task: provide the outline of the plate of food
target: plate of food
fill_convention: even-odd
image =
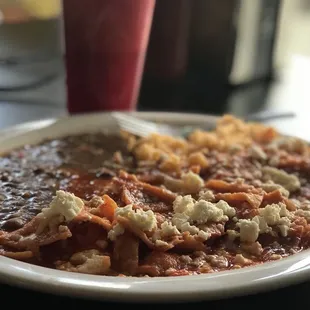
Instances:
[[[203,115],[172,113],[137,113],[130,113],[139,118],[173,125],[198,127],[207,124],[215,128],[209,131],[195,129],[185,138],[154,133],[143,137],[122,130],[110,113],[88,114],[28,123],[3,131],[0,136],[0,282],[50,293],[107,300],[145,302],[182,301],[216,299],[270,290],[303,281],[310,278],[310,176],[309,145],[301,139],[285,136],[272,127],[256,123],[248,123],[229,115],[218,117]]]

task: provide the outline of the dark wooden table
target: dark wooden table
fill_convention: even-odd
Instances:
[[[309,282],[265,293],[227,299],[195,302],[189,303],[183,302],[182,305],[186,304],[193,309],[194,306],[209,307],[216,307],[214,309],[238,309],[245,308],[248,310],[254,307],[261,310],[266,309],[272,305],[278,309],[287,309],[291,306],[302,306],[305,310],[310,304],[310,300],[309,296],[310,288],[310,280]],[[85,309],[93,309],[97,306],[102,307],[109,306],[114,307],[121,303],[115,302],[108,302],[84,299],[80,298],[73,298],[65,296],[58,296],[50,294],[44,294],[29,290],[4,285],[0,285],[0,289],[3,300],[9,301],[11,307],[20,307],[21,300],[24,306],[39,304],[43,307],[49,305],[54,309],[61,306],[61,309],[65,309],[67,306],[78,307]],[[142,304],[140,303],[138,307],[142,307],[145,309],[151,304]],[[158,307],[168,305],[163,303],[158,305]],[[200,308],[204,310],[208,308]],[[126,305],[120,305],[124,307]]]

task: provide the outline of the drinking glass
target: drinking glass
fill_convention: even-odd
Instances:
[[[152,20],[155,0],[63,0],[64,33],[66,72],[67,96],[67,104],[68,110],[71,114],[97,111],[124,110],[132,110],[136,108],[148,41]]]

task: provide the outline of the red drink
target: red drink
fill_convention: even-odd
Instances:
[[[131,110],[135,108],[139,92],[145,57],[153,14],[155,0],[63,0],[66,55],[68,109],[69,113],[76,113],[105,110]]]

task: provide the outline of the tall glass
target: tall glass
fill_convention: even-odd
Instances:
[[[135,109],[139,92],[145,57],[155,4],[155,0],[63,0],[65,44],[66,52],[67,92],[67,103],[69,113],[77,113],[116,110],[131,110]]]

